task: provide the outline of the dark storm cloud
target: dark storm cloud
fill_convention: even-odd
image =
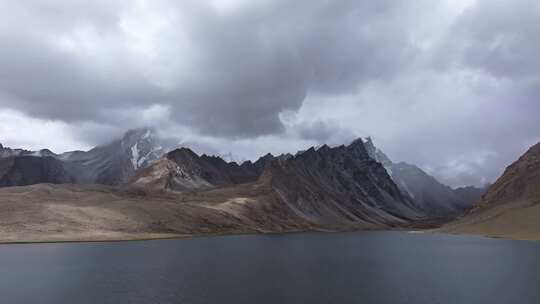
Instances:
[[[11,107],[18,108],[36,116],[67,121],[90,120],[99,120],[101,112],[127,104],[133,106],[148,104],[150,100],[159,100],[164,98],[161,93],[135,74],[129,72],[128,68],[123,69],[123,73],[113,76],[116,71],[110,71],[109,75],[102,75],[98,73],[84,68],[81,61],[71,57],[59,54],[36,43],[30,43],[18,40],[19,38],[0,35],[0,39],[7,44],[0,49],[0,66],[1,90],[9,97],[1,101]]]
[[[0,23],[0,38],[2,45],[0,52],[0,90],[5,96],[0,102],[10,107],[19,109],[39,117],[57,119],[65,121],[100,120],[100,112],[128,104],[133,105],[146,104],[150,100],[159,100],[161,93],[131,68],[132,62],[118,62],[119,57],[111,66],[96,68],[100,61],[91,55],[67,53],[59,49],[58,42],[64,33],[80,26],[99,32],[107,32],[116,20],[111,12],[117,6],[107,5],[99,1],[91,5],[84,3],[80,6],[68,2],[65,6],[52,5],[54,2],[30,1],[11,4],[8,2],[0,5],[3,12],[10,12]]]
[[[157,1],[156,12],[172,14],[171,23],[154,36],[156,63],[166,72],[159,76],[146,65],[141,66],[138,54],[130,52],[122,22],[128,9],[117,2],[76,5],[69,1],[4,3],[4,11],[11,11],[14,17],[1,20],[0,36],[5,46],[0,51],[1,77],[0,90],[10,98],[1,102],[39,117],[69,121],[86,120],[115,123],[102,113],[112,110],[156,104],[171,105],[173,121],[187,124],[204,133],[212,135],[238,137],[254,136],[282,132],[284,127],[278,116],[281,111],[299,109],[308,91],[331,94],[353,91],[365,82],[391,78],[415,55],[415,48],[410,42],[405,27],[407,6],[404,1],[379,1],[375,4],[361,1],[263,1],[258,5],[244,5],[237,10],[221,13],[206,2],[196,1],[173,2]],[[66,39],[75,46],[75,50],[65,50]],[[180,42],[190,44],[187,52]]]

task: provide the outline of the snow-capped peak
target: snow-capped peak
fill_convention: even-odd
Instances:
[[[156,134],[155,130],[148,128],[129,130],[124,136],[122,140],[122,146],[127,148],[130,155],[130,160],[132,165],[135,170],[145,166],[161,157],[166,151],[163,149],[160,138]]]

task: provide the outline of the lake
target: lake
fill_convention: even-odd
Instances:
[[[304,233],[273,235],[253,235],[210,237],[179,240],[164,240],[108,243],[73,243],[0,245],[0,296],[3,303],[258,303],[407,303],[415,304],[458,303],[540,303],[540,243],[437,234],[417,234],[402,232],[354,232],[350,233]]]

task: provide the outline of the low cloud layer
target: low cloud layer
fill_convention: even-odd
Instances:
[[[29,147],[43,145],[59,150],[91,146],[113,138],[128,128],[151,125],[204,152],[232,153],[240,159],[253,158],[260,154],[293,151],[320,143],[341,144],[359,136],[370,136],[395,160],[415,163],[452,186],[490,182],[528,146],[540,140],[540,31],[536,21],[540,19],[540,4],[534,1],[427,1],[338,1],[224,0],[202,1],[12,1],[0,2],[0,38],[3,42],[0,54],[0,116],[7,122],[18,121],[27,126],[47,123],[39,133],[34,128],[0,127],[0,143]]]

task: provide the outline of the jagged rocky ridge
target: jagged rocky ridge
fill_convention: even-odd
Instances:
[[[415,221],[427,220],[427,214],[408,197],[402,194],[381,164],[370,157],[365,148],[362,140],[357,140],[348,146],[312,148],[296,155],[264,156],[254,163],[245,163],[241,165],[225,162],[219,158],[204,155],[199,156],[187,148],[178,149],[169,153],[165,157],[139,172],[130,185],[144,189],[186,191],[217,189],[248,183],[255,183],[269,192],[281,213],[296,217],[307,223],[320,227],[352,226],[377,227],[403,226]]]
[[[163,158],[155,162],[146,168],[139,171],[131,180],[130,185],[137,187],[150,188],[156,190],[188,191],[203,190],[252,182],[256,181],[260,177],[268,163],[274,160],[283,160],[288,159],[291,155],[281,155],[275,158],[271,153],[261,157],[255,162],[247,161],[239,165],[235,162],[227,162],[218,156],[198,155],[188,148],[180,148],[166,154]]]
[[[259,177],[259,172],[256,168],[261,164],[250,166],[240,166],[234,162],[228,163],[219,157],[203,155],[199,156],[187,148],[180,148],[168,153],[161,159],[157,161],[148,167],[141,170],[135,176],[132,180],[131,185],[147,188],[156,189],[165,189],[179,191],[211,189],[216,187],[227,186],[255,181]]]
[[[57,155],[47,150],[36,152],[1,148],[8,157],[3,157],[2,162],[6,164],[14,163],[21,169],[0,171],[0,180],[6,180],[1,186],[25,185],[37,183],[65,183],[114,185],[147,193],[168,191],[183,192],[223,191],[224,200],[231,199],[236,202],[244,185],[252,185],[258,190],[245,195],[241,200],[259,201],[259,190],[264,189],[264,203],[265,209],[316,227],[384,227],[405,226],[453,217],[466,209],[467,205],[448,187],[444,186],[415,166],[404,164],[394,164],[368,139],[359,139],[347,146],[331,147],[325,145],[299,152],[295,155],[287,154],[276,156],[268,154],[254,162],[248,161],[241,164],[225,161],[220,157],[204,155],[199,156],[188,148],[180,148],[167,153],[162,142],[151,129],[138,129],[127,132],[123,138],[87,151],[74,151]],[[234,206],[241,214],[247,209],[261,217],[260,204]],[[473,190],[468,189],[465,194],[472,197]],[[42,162],[48,165],[35,165]]]
[[[387,229],[424,226],[433,222],[415,204],[401,193],[381,164],[369,157],[362,141],[358,140],[348,146],[311,148],[295,156],[287,155],[276,157],[268,155],[253,163],[238,164],[225,162],[219,158],[204,155],[200,156],[185,148],[173,151],[136,174],[131,183],[120,188],[92,185],[39,185],[0,189],[0,206],[6,211],[0,214],[0,240],[89,240],[145,238],[214,233],[263,232],[278,232],[316,230],[330,230]],[[154,183],[136,184],[142,178],[147,178]],[[158,169],[164,163],[171,166]]]
[[[280,159],[270,162],[263,174],[270,182],[279,199],[285,203],[295,214],[311,222],[315,222],[324,225],[338,222],[349,224],[384,227],[402,225],[425,218],[423,212],[415,206],[414,201],[403,195],[392,181],[383,166],[369,156],[361,140],[357,140],[348,146],[342,146],[331,148],[325,145],[317,149],[311,148],[297,156],[286,159]]]

